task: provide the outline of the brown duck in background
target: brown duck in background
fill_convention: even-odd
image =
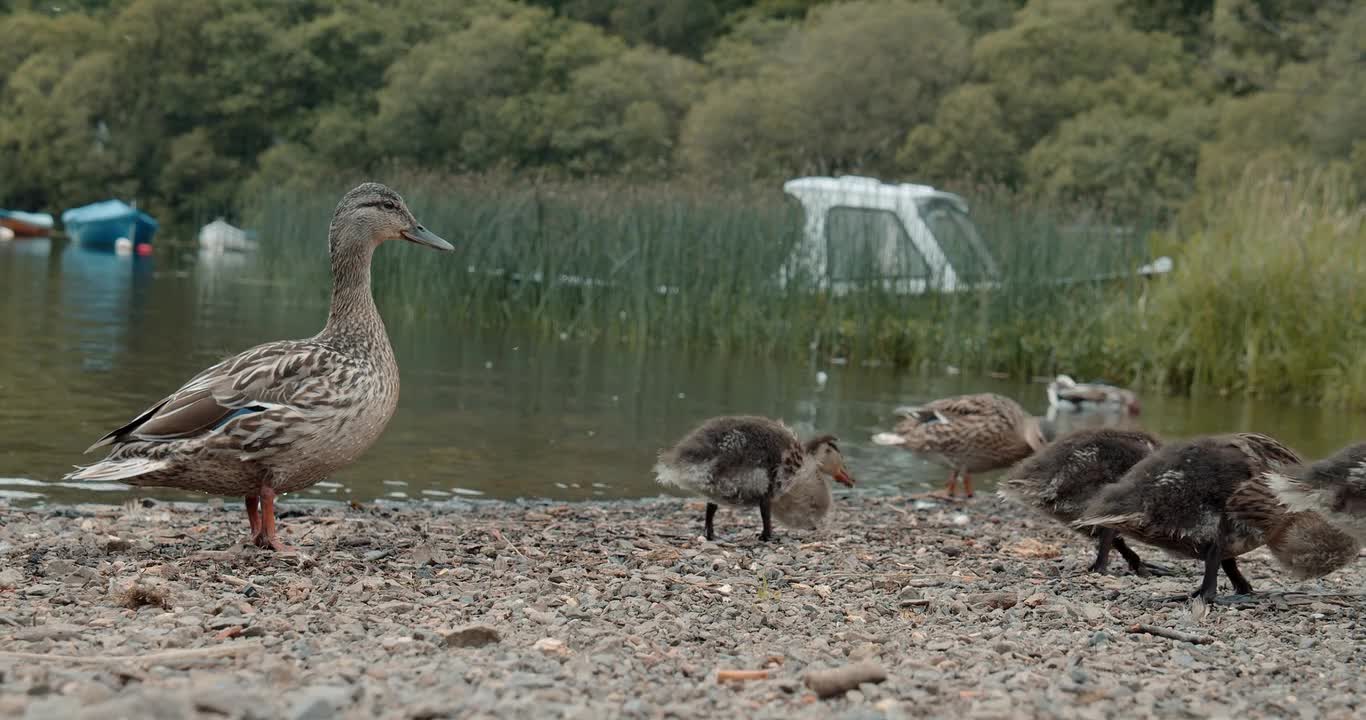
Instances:
[[[122,482],[137,486],[157,486],[244,497],[253,543],[264,548],[288,549],[277,537],[274,511],[275,495],[303,490],[354,461],[379,437],[397,406],[400,375],[386,331],[370,292],[370,270],[373,251],[384,241],[402,239],[448,252],[452,246],[420,225],[395,191],[376,183],[365,183],[345,194],[336,209],[328,231],[333,287],[328,319],[322,331],[310,339],[265,343],[213,365],[121,427],[104,436],[86,451],[112,446],[106,459],[67,475],[67,479]]]
[[[1019,463],[999,485],[998,494],[1002,497],[1039,512],[1069,526],[1083,515],[1088,505],[1106,486],[1116,483],[1136,464],[1161,447],[1161,441],[1146,432],[1108,429],[1078,431],[1058,439],[1033,456]],[[1144,562],[1112,528],[1076,529],[1084,535],[1097,537],[1097,556],[1089,572],[1105,573],[1111,548],[1117,550],[1135,574],[1142,576],[1171,574],[1168,569]]]
[[[1283,473],[1274,473],[1268,476],[1268,482],[1277,495],[1291,510],[1317,513],[1326,521],[1362,542],[1366,542],[1366,442],[1345,447],[1333,455],[1306,467]]]
[[[1292,512],[1274,496],[1266,480],[1267,473],[1281,473],[1300,464],[1298,455],[1266,434],[1239,433],[1207,437],[1165,446],[1135,465],[1119,482],[1104,488],[1074,525],[1079,528],[1109,528],[1177,555],[1204,561],[1203,583],[1190,596],[1213,600],[1217,593],[1217,577],[1221,567],[1238,594],[1250,594],[1253,588],[1238,569],[1236,557],[1266,544],[1278,562],[1298,578],[1320,577],[1355,560],[1360,546],[1353,538],[1337,530],[1313,513]]]
[[[757,416],[723,416],[707,420],[682,438],[677,445],[661,453],[654,470],[658,483],[707,497],[705,520],[705,537],[714,540],[713,520],[719,504],[759,507],[763,526],[759,539],[766,541],[772,538],[772,504],[792,488],[815,482],[823,484],[822,473],[851,488],[854,484],[833,436],[820,436],[803,443],[794,431],[780,422]],[[811,513],[794,504],[790,509],[793,518]]]
[[[993,393],[983,393],[943,398],[921,406],[900,408],[895,412],[904,417],[891,432],[878,433],[872,438],[876,444],[901,446],[949,469],[946,493],[951,498],[961,476],[967,498],[974,496],[971,473],[986,472],[1010,466],[1044,447],[1047,441],[1038,418],[1031,416],[1015,400]]]

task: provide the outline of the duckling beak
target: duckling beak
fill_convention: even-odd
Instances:
[[[405,239],[412,242],[444,251],[451,251],[455,249],[450,243],[428,230],[423,226],[419,224],[407,229],[400,231],[400,235]]]
[[[854,487],[855,483],[854,478],[844,469],[842,468],[837,470],[833,477],[838,482],[848,487]]]

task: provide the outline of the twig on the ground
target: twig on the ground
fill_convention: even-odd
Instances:
[[[488,531],[492,537],[503,542],[514,552],[525,559],[526,557],[521,551],[496,528],[490,528]]]
[[[758,680],[768,679],[769,675],[769,670],[765,669],[757,670],[746,670],[725,669],[718,670],[716,679],[718,683]]]
[[[263,646],[258,641],[249,643],[234,643],[225,645],[203,648],[182,649],[136,655],[85,655],[81,656],[9,651],[0,651],[0,658],[41,661],[67,662],[81,664],[126,663],[140,664],[149,663],[162,663],[237,655],[259,649]]]
[[[1188,633],[1172,629],[1144,624],[1134,624],[1128,628],[1128,633],[1144,633],[1175,640],[1198,644],[1209,644],[1213,642],[1213,637]]]

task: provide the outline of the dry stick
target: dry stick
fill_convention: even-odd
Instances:
[[[491,528],[488,532],[496,539],[502,541],[518,555],[525,559],[526,557],[523,553],[496,528]]]
[[[769,671],[765,669],[760,670],[717,670],[717,682],[722,683],[730,681],[738,681],[761,680],[769,678]]]
[[[0,658],[41,661],[45,660],[83,664],[94,664],[126,662],[131,663],[153,663],[236,655],[262,648],[259,642],[251,643],[236,643],[216,647],[174,650],[140,655],[102,655],[80,656],[8,651],[0,651]]]
[[[1208,644],[1213,642],[1213,638],[1208,636],[1193,634],[1171,629],[1144,624],[1134,624],[1128,628],[1128,633],[1145,633],[1170,639],[1197,644]]]

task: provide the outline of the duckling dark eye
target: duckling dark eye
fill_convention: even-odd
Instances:
[[[390,211],[395,211],[399,208],[396,203],[392,201],[387,200],[382,203],[383,208]]]

